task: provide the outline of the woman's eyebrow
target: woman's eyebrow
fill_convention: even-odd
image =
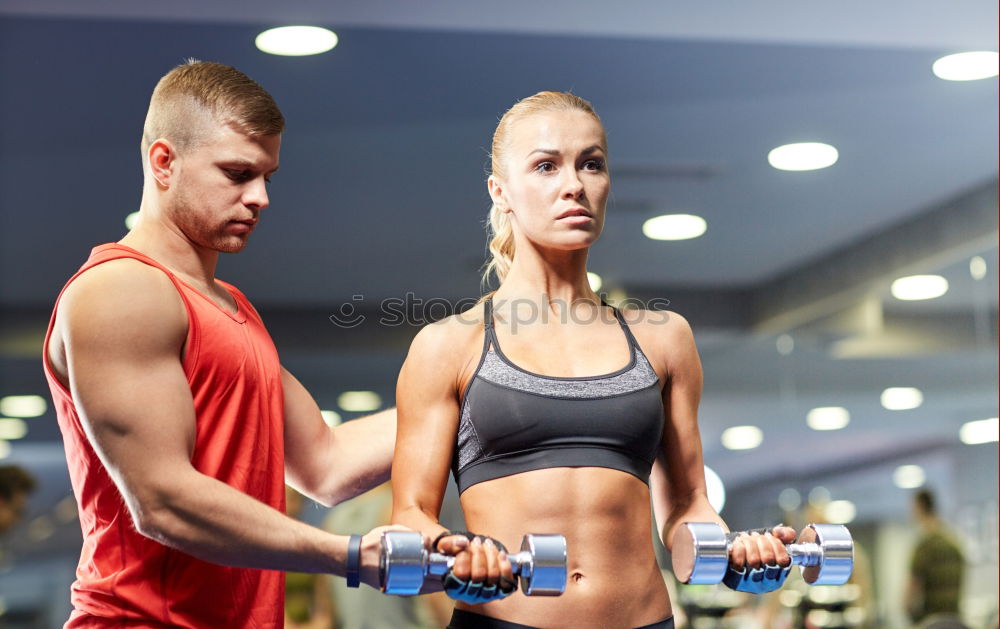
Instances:
[[[528,158],[535,153],[541,153],[549,155],[556,156],[560,154],[560,151],[553,149],[549,149],[537,148],[530,152],[527,156]]]

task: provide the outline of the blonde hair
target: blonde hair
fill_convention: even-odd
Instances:
[[[531,115],[552,111],[581,111],[593,116],[598,123],[602,122],[589,101],[568,92],[542,91],[519,101],[503,114],[499,121],[493,136],[491,151],[491,175],[504,179],[506,175],[504,164],[506,151],[509,141],[509,131],[516,122]],[[484,266],[482,281],[484,287],[488,284],[490,274],[495,274],[501,284],[510,270],[515,254],[515,241],[509,213],[504,212],[494,203],[489,210],[487,227],[490,257]],[[602,131],[602,148],[606,149],[606,137]]]
[[[228,125],[247,135],[254,136],[278,135],[284,130],[285,121],[272,96],[258,84],[241,72],[224,64],[189,59],[163,76],[154,89],[144,125],[141,146],[144,162],[149,144],[160,138],[169,139],[179,151],[183,151],[207,139],[204,127],[205,112],[219,125]]]

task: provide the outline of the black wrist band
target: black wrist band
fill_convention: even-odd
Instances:
[[[348,588],[357,588],[360,586],[361,566],[361,551],[362,535],[351,535],[348,544],[347,552],[346,571],[345,575]]]

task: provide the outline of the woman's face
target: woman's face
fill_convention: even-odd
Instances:
[[[571,250],[589,246],[598,238],[603,227],[606,202],[610,188],[603,129],[600,123],[588,113],[577,110],[538,113],[516,120],[510,129],[504,160],[505,178],[490,177],[489,186],[494,203],[510,214],[517,240],[525,238],[539,246],[562,250]]]

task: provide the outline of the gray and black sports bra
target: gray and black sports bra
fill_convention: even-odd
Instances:
[[[555,377],[531,373],[515,365],[503,354],[494,331],[492,313],[492,299],[484,301],[485,336],[482,357],[464,393],[452,469],[460,492],[477,483],[528,471],[556,467],[599,467],[615,469],[634,475],[647,484],[652,465],[661,446],[664,412],[658,378],[618,310],[612,309],[630,346],[630,363],[623,368],[610,374],[585,377]]]

